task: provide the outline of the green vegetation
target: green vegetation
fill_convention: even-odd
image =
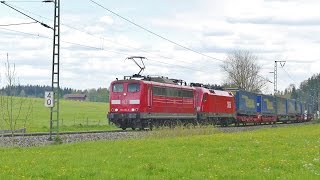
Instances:
[[[109,127],[106,116],[109,108],[109,103],[91,102],[85,102],[64,100],[60,100],[60,131],[78,131],[99,130],[103,130],[115,128],[113,126]],[[20,118],[17,122],[16,130],[25,126],[28,132],[49,132],[50,108],[44,107],[44,99],[36,98],[25,98],[22,108],[22,112]],[[30,104],[32,108],[30,116],[25,124],[24,116]],[[14,104],[18,104],[21,98],[15,97],[13,98],[17,102]],[[14,111],[18,111],[18,107],[14,107]]]
[[[197,135],[187,136],[183,133],[174,137],[158,138],[153,137],[137,140],[104,141],[57,145],[29,148],[0,148],[0,179],[77,179],[81,178],[90,179],[213,179],[274,179],[278,178],[285,179],[319,179],[320,175],[320,124],[263,129],[251,132],[233,133],[225,133],[217,132],[211,135]]]

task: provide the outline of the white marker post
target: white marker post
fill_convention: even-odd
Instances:
[[[50,108],[54,107],[54,95],[53,91],[46,91],[45,94],[45,105],[46,107],[50,107]]]

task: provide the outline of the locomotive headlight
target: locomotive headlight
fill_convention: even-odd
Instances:
[[[135,111],[138,111],[138,108],[136,108]]]
[[[115,112],[118,112],[118,109],[116,107]]]
[[[136,109],[132,108],[131,111],[134,112],[135,110]]]
[[[112,112],[115,110],[112,108],[111,111]]]

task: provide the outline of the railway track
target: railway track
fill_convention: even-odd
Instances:
[[[49,141],[49,133],[19,133],[14,135],[14,137],[11,137],[11,134],[4,134],[0,135],[0,147],[11,146],[27,147],[36,146],[41,146],[53,144],[58,143],[68,143],[88,141],[93,141],[105,139],[106,140],[131,139],[135,139],[144,137],[148,134],[148,130],[143,131],[123,130],[111,130],[107,131],[99,131],[67,132],[63,132],[59,133],[59,138]],[[294,126],[311,124],[314,122],[307,122],[303,123],[282,124],[262,125],[257,125],[234,127],[235,126],[223,127],[216,127],[220,132],[230,133],[246,131],[251,131],[264,128],[272,128],[288,126]],[[55,138],[57,134],[53,134]]]
[[[1,137],[0,134],[0,147],[15,146],[20,147],[24,147],[41,146],[54,144],[67,143],[81,142],[86,141],[93,141],[105,139],[106,140],[129,139],[139,138],[142,131],[130,131],[116,130],[111,131],[100,131],[78,132],[63,132],[59,133],[59,136],[54,135],[52,139],[53,140],[49,140],[49,133],[34,133],[16,134],[12,138],[10,134],[6,134]]]
[[[91,133],[89,134],[104,133],[109,133],[126,132],[134,132],[136,131],[124,130],[103,130],[99,131],[76,131],[64,132],[60,132],[59,135],[63,135],[78,134],[86,134]],[[25,137],[32,136],[48,136],[51,134],[48,132],[36,132],[32,133],[14,133],[15,138],[16,137],[25,136]],[[1,134],[0,137],[10,137],[13,135],[10,133],[3,133],[5,134]],[[51,135],[55,136],[58,134],[54,133]]]
[[[239,127],[232,126],[222,127],[218,127],[220,131],[225,132],[237,132],[246,131],[250,131],[258,129],[267,128],[273,128],[289,126],[293,126],[306,125],[315,123],[312,121],[308,121],[310,122],[294,123],[287,123],[289,124],[284,123],[268,124],[256,125],[238,126]]]

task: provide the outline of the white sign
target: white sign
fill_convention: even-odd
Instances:
[[[45,94],[45,106],[48,107],[54,107],[54,93],[51,91],[46,91]]]

